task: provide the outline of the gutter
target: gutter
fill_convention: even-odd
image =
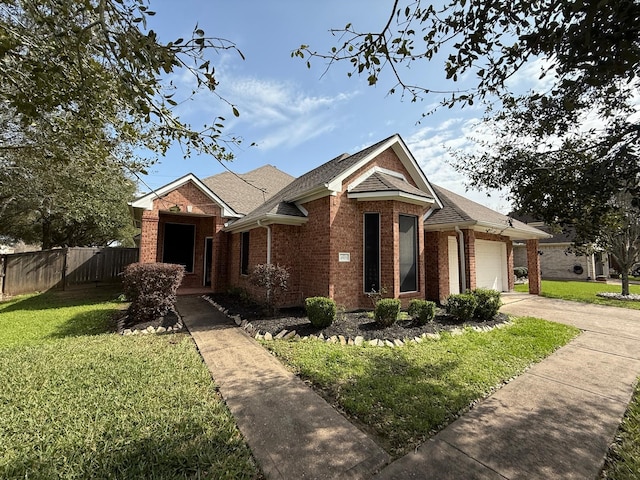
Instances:
[[[258,220],[257,222],[258,226],[266,229],[267,231],[267,255],[266,262],[267,264],[271,264],[271,255],[272,245],[271,226],[268,226],[262,225],[262,220]]]
[[[465,255],[464,234],[460,228],[456,225],[455,230],[458,235],[459,259],[459,273],[461,285],[460,292],[463,293],[466,289],[467,282],[466,281],[466,262]]]

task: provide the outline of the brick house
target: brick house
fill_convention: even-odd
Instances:
[[[368,307],[370,303],[365,293],[384,288],[389,296],[402,299],[404,306],[413,298],[444,299],[449,293],[482,286],[506,291],[513,287],[513,240],[526,240],[531,250],[537,252],[537,242],[545,233],[431,184],[399,135],[394,135],[352,155],[343,154],[295,179],[271,166],[262,167],[243,175],[224,173],[201,181],[193,175],[187,175],[132,203],[134,215],[141,225],[141,262],[165,261],[185,264],[188,272],[183,283],[184,287],[208,286],[214,291],[223,291],[230,287],[241,287],[251,291],[247,276],[253,266],[262,262],[284,265],[290,272],[289,288],[282,303],[300,304],[309,296],[327,296],[349,309]],[[531,293],[538,293],[539,283],[530,283]],[[534,264],[538,258],[537,253],[531,257]]]

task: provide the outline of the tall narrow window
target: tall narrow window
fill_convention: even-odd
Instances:
[[[241,237],[241,274],[248,275],[249,271],[249,250],[250,232],[242,232]]]
[[[399,215],[399,252],[400,274],[400,292],[410,292],[418,290],[418,286],[417,249],[417,218],[413,216]]]
[[[379,291],[381,287],[380,282],[380,215],[377,213],[364,213],[364,233],[363,237],[364,247],[364,292]]]

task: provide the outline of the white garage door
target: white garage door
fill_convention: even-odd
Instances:
[[[481,240],[476,240],[475,245],[476,267],[476,286],[479,288],[486,288],[501,291],[508,291],[506,244],[502,242],[497,242]]]

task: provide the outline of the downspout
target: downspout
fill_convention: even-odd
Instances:
[[[464,233],[456,225],[455,230],[458,235],[459,260],[460,280],[461,285],[460,292],[463,293],[466,289],[467,282],[466,281],[466,261],[465,256]]]
[[[262,220],[258,220],[257,222],[258,226],[259,226],[266,229],[267,231],[267,250],[266,257],[267,255],[266,262],[267,264],[271,264],[271,254],[272,246],[271,227],[269,226],[262,225]]]

